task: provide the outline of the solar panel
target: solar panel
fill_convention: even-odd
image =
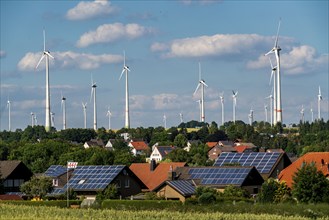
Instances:
[[[73,171],[71,179],[69,181],[69,188],[71,188],[75,190],[86,190],[84,191],[93,190],[101,190],[105,189],[107,185],[111,183],[116,176],[123,170],[125,166],[123,165],[111,166],[113,165],[109,165],[105,166],[77,166],[77,168]],[[67,183],[63,188],[64,191],[66,191],[67,185]]]
[[[195,190],[196,188],[192,181],[190,180],[175,180],[171,181],[167,181],[168,185],[172,186],[175,189],[181,193],[186,196],[195,194]]]
[[[239,153],[223,152],[218,158],[215,163],[214,166],[225,166],[229,164],[233,164],[237,163],[241,165],[242,166],[255,166],[258,171],[263,174],[264,173],[269,173],[274,165],[278,159],[281,153],[275,152],[271,153],[265,152],[259,152],[243,153]]]
[[[57,165],[52,165],[46,170],[45,175],[51,177],[57,177],[67,172],[67,168],[65,166]]]
[[[249,173],[251,169],[252,168],[236,167],[211,167],[207,168],[190,168],[189,172],[191,179],[199,179],[201,180],[201,184],[208,185],[225,185],[230,184],[237,185],[241,185]]]

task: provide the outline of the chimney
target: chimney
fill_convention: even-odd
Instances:
[[[154,171],[156,167],[156,162],[153,158],[150,162],[150,171]]]
[[[168,173],[168,180],[170,181],[171,180],[175,180],[176,176],[176,172],[174,171],[173,170],[172,166],[170,166],[170,169]]]

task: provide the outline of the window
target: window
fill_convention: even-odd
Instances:
[[[13,179],[8,179],[4,181],[4,187],[13,187]]]
[[[130,180],[129,179],[125,179],[125,188],[129,188],[130,186]]]
[[[18,187],[25,181],[23,179],[14,179],[14,187]]]
[[[53,186],[58,186],[58,179],[53,179]]]
[[[253,188],[253,193],[256,194],[258,194],[258,188],[256,187]]]

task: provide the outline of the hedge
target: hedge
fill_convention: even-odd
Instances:
[[[65,200],[60,200],[42,201],[36,201],[18,200],[2,200],[4,201],[0,201],[0,204],[3,203],[17,205],[37,206],[50,206],[63,207],[61,208],[67,207],[67,201]],[[82,201],[80,200],[70,200],[69,203],[71,205],[80,205]]]

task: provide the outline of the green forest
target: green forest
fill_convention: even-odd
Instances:
[[[225,140],[247,142],[253,143],[258,149],[263,148],[268,149],[279,148],[289,153],[300,156],[308,152],[320,152],[329,151],[329,121],[318,120],[312,123],[308,122],[286,126],[279,123],[273,127],[268,123],[262,122],[255,122],[252,126],[241,121],[237,121],[236,123],[228,122],[218,128],[218,126],[215,122],[209,123],[200,123],[196,121],[191,121],[186,123],[182,123],[178,126],[167,129],[163,127],[150,127],[146,128],[140,127],[128,129],[123,128],[115,131],[111,130],[109,131],[104,128],[100,128],[96,131],[92,129],[87,129],[75,128],[57,131],[53,128],[50,132],[46,132],[43,126],[29,126],[23,130],[18,128],[16,131],[4,131],[0,132],[0,160],[20,160],[30,168],[33,173],[42,173],[51,165],[57,164],[64,165],[69,161],[77,161],[81,165],[107,165],[118,164],[129,165],[136,162],[145,162],[145,158],[151,153],[151,148],[156,142],[161,146],[177,145],[177,148],[169,154],[166,160],[177,162],[187,162],[189,166],[212,165],[213,162],[208,160],[207,153],[209,149],[205,144],[207,142],[221,141]],[[144,155],[134,157],[131,153],[127,141],[126,143],[121,134],[128,133],[130,138],[146,141],[150,148],[149,152]],[[109,139],[114,139],[113,151],[96,147],[85,149],[83,143],[92,139],[102,139],[105,145]],[[183,150],[188,141],[193,141],[198,140],[197,144],[193,144],[189,152]]]

